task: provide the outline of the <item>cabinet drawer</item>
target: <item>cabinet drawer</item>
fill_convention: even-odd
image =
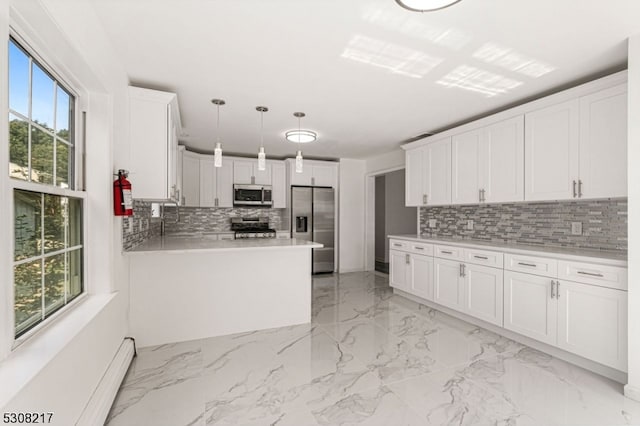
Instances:
[[[235,234],[233,233],[221,233],[223,234],[218,234],[218,239],[221,240],[235,240]]]
[[[557,277],[558,265],[558,260],[534,256],[510,254],[505,254],[505,263],[504,268],[508,270],[544,276],[553,278]]]
[[[288,231],[276,231],[276,238],[279,239],[290,239],[290,232]]]
[[[627,268],[599,265],[588,263],[565,261],[559,261],[558,278],[573,281],[591,284],[621,290],[627,290]]]
[[[408,244],[409,250],[413,253],[428,256],[433,256],[433,245],[431,244],[415,242],[408,242]]]
[[[475,249],[469,249],[465,248],[463,253],[465,262],[473,264],[484,265],[499,268],[503,268],[503,261],[504,257],[503,253],[499,252],[485,250]]]
[[[389,239],[389,245],[390,249],[395,250],[405,251],[409,251],[409,247],[410,243],[409,241],[393,239]]]
[[[434,256],[447,259],[458,260],[464,260],[464,254],[463,256],[464,249],[460,247],[441,245],[434,245]]]

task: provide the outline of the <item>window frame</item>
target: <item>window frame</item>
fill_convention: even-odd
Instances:
[[[84,168],[85,144],[83,128],[87,97],[83,90],[78,90],[78,86],[71,83],[49,65],[53,61],[49,61],[40,53],[11,25],[6,39],[7,47],[12,41],[28,55],[38,66],[61,86],[69,95],[74,97],[74,105],[70,118],[69,131],[72,136],[74,153],[73,158],[69,165],[69,188],[64,188],[56,185],[55,178],[52,184],[48,184],[12,178],[9,171],[10,159],[7,155],[7,172],[4,178],[7,186],[9,203],[8,208],[10,222],[8,255],[10,256],[8,278],[10,298],[7,302],[9,310],[12,314],[10,327],[11,333],[10,351],[12,351],[45,329],[85,300],[90,293],[88,282],[88,194],[83,186],[85,172]],[[71,198],[79,199],[81,203],[82,219],[82,293],[16,337],[15,310],[15,292],[14,271],[16,264],[15,257],[15,190],[20,190]],[[9,114],[15,115],[10,108],[8,100],[9,91],[7,91],[5,118],[7,125],[7,154],[9,149]],[[7,61],[6,77],[9,78],[8,65]],[[54,171],[57,166],[54,155]],[[23,120],[23,115],[16,116]],[[33,258],[41,258],[41,254]]]

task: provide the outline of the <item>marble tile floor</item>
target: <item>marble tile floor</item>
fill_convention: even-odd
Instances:
[[[622,385],[488,331],[393,294],[388,285],[388,276],[377,271],[315,277],[313,281],[313,323],[140,349],[120,389],[107,421],[109,426],[132,425],[280,425],[587,425],[640,425],[640,404],[622,396]]]

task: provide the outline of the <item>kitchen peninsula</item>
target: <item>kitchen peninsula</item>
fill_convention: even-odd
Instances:
[[[206,238],[165,237],[152,238],[129,252],[131,265],[130,270],[131,287],[130,294],[131,333],[135,336],[139,346],[149,346],[311,322],[311,254],[313,248],[321,248],[323,244],[293,239],[214,240]]]

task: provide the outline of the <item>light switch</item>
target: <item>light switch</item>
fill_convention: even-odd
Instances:
[[[582,222],[571,222],[571,234],[574,235],[582,235],[583,230],[582,229]]]
[[[473,230],[474,226],[474,221],[472,220],[468,220],[467,223],[467,227],[466,225],[467,230]]]
[[[435,228],[436,226],[436,219],[429,219],[428,222],[428,227],[431,228]]]

